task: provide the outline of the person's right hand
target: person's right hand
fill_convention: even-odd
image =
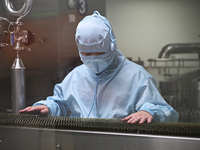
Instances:
[[[38,105],[36,106],[30,106],[24,109],[20,110],[19,109],[19,113],[26,114],[38,114],[38,113],[42,115],[47,115],[49,112],[49,110],[47,106],[43,105]]]

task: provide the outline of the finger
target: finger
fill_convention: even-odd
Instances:
[[[140,118],[132,118],[128,120],[127,123],[131,123],[134,124],[138,122],[139,122]]]
[[[38,108],[33,107],[28,110],[26,111],[29,112],[38,111]]]
[[[37,105],[39,106],[34,106],[29,109],[28,112],[39,111],[39,112],[45,107],[41,106]]]
[[[28,111],[30,108],[31,110],[31,106],[24,109],[18,111],[20,112],[17,113],[24,113]]]
[[[122,119],[122,121],[126,121],[130,119],[131,117],[131,115],[128,116]]]
[[[46,114],[48,112],[45,110],[41,110],[40,113],[42,114]]]
[[[149,117],[147,120],[147,123],[151,123],[153,119],[154,118]]]
[[[142,124],[146,122],[147,120],[147,118],[141,118],[141,121],[140,119],[139,124]]]
[[[129,123],[135,124],[139,122],[140,120],[141,119],[137,118],[135,119],[131,122]]]
[[[26,108],[19,111],[26,111],[30,109],[32,107],[30,106]]]
[[[43,107],[45,108],[39,112],[42,114],[46,114],[49,113],[49,109],[47,107]]]

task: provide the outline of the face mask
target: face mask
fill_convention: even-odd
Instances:
[[[112,50],[111,52],[107,52],[106,54],[100,55],[91,56],[87,56],[80,54],[81,60],[88,68],[96,74],[98,74],[105,70],[108,66],[112,63],[114,54],[113,54]]]

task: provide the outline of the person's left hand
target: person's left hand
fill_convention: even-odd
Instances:
[[[153,116],[149,113],[145,111],[141,111],[134,113],[128,116],[121,120],[123,121],[127,121],[127,123],[132,123],[133,124],[137,123],[142,124],[146,122],[149,123],[151,123],[153,119]]]

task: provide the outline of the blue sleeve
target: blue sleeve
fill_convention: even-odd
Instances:
[[[156,84],[153,78],[150,77],[143,82],[139,90],[137,103],[136,104],[136,111],[140,111],[143,110],[149,112],[153,117],[153,121],[158,122],[177,122],[178,120],[179,115],[178,114],[162,97],[159,92],[156,86]]]
[[[47,99],[46,100],[42,100],[37,102],[34,104],[33,105],[33,106],[40,105],[46,105],[48,108],[50,112],[49,115],[52,116],[67,116],[67,112],[68,112],[67,108],[68,108],[66,104],[66,101],[64,101],[62,90],[62,88],[61,84],[56,84],[54,88],[54,95],[52,96],[47,97]]]

